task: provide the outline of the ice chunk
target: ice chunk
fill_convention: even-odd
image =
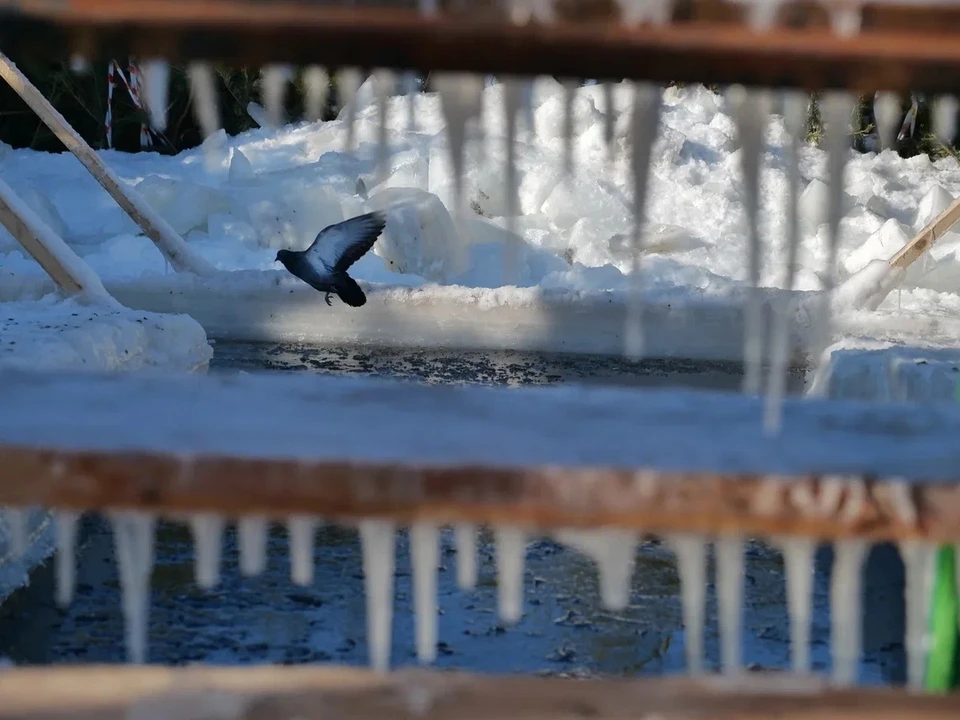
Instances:
[[[313,517],[305,515],[298,515],[287,518],[287,526],[290,551],[291,579],[296,585],[306,586],[312,584],[314,576],[314,562],[313,558],[314,540],[317,522]]]
[[[138,665],[147,661],[147,640],[151,578],[154,559],[154,534],[155,518],[152,514],[130,511],[114,512],[111,516],[122,592],[122,607],[124,618],[128,660]]]
[[[812,179],[800,196],[799,203],[799,215],[801,226],[807,233],[815,233],[820,226],[828,221],[828,208],[830,193],[828,186],[818,179]],[[845,204],[844,208],[847,212],[853,204],[853,199],[848,196],[844,196]]]
[[[56,602],[62,609],[69,606],[74,595],[76,567],[75,544],[80,513],[72,511],[58,511],[55,515],[57,534],[57,552],[55,560],[56,582]]]
[[[454,527],[457,556],[457,575],[458,585],[461,590],[469,590],[475,587],[477,579],[477,547],[476,540],[477,530],[475,526],[460,523]]]
[[[843,263],[844,270],[851,275],[857,273],[876,259],[889,260],[906,245],[910,238],[909,230],[896,220],[891,218],[885,222],[881,228],[868,237],[866,241],[844,258]]]
[[[222,535],[225,523],[224,518],[218,514],[210,513],[198,513],[190,515],[190,524],[194,539],[195,547],[195,576],[197,584],[204,589],[211,589],[219,583],[219,577],[222,547]]]
[[[497,557],[498,583],[498,606],[501,619],[508,623],[514,623],[520,620],[523,614],[524,567],[526,544],[525,534],[521,528],[500,526],[494,529]]]
[[[410,532],[410,548],[414,578],[414,589],[417,655],[421,663],[431,663],[435,661],[437,648],[437,621],[438,617],[437,594],[437,571],[439,563],[439,535],[437,526],[427,523],[420,522],[414,524]]]
[[[933,186],[924,196],[918,205],[917,213],[914,228],[917,233],[930,224],[947,208],[954,202],[955,198],[945,188],[938,184]]]
[[[228,181],[233,184],[245,183],[255,178],[256,174],[250,161],[242,151],[238,148],[233,148],[228,174]]]
[[[555,532],[554,537],[560,542],[570,546],[589,557],[597,564],[600,581],[601,598],[605,607],[612,610],[623,610],[629,602],[630,584],[633,574],[637,537],[636,533],[623,530],[606,530],[588,531],[567,529]]]
[[[389,521],[366,520],[359,523],[362,548],[366,596],[367,638],[371,665],[375,671],[386,672],[390,663],[394,593],[395,551],[395,525]]]
[[[231,201],[228,195],[218,190],[183,179],[173,179],[156,175],[149,175],[135,186],[146,202],[170,224],[178,234],[184,235],[194,229],[207,230],[207,219],[210,214],[226,212],[231,209]]]
[[[466,270],[468,257],[464,243],[452,217],[436,195],[417,188],[387,188],[371,195],[367,205],[373,210],[387,210],[387,224],[382,236],[374,247],[374,252],[381,257],[397,272],[419,275],[428,280],[442,283]]]
[[[259,575],[266,568],[268,523],[267,519],[262,516],[246,516],[239,519],[238,524],[240,571],[242,575],[247,577]]]

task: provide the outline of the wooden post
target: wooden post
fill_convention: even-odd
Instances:
[[[188,246],[180,235],[155,211],[116,176],[36,88],[4,54],[0,53],[0,75],[76,157],[110,195],[156,245],[176,271],[189,271],[199,275],[209,276],[215,272],[214,268]]]

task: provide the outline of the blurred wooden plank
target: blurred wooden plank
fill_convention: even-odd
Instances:
[[[826,29],[824,13],[787,8],[784,18],[793,25],[758,34],[738,19],[739,9],[715,10],[707,0],[685,8],[687,19],[659,29],[644,27],[632,29],[602,21],[563,22],[548,26],[515,27],[489,17],[443,15],[429,20],[404,7],[353,8],[286,0],[253,3],[234,0],[141,0],[133,4],[111,0],[69,0],[61,4],[33,0],[5,13],[0,28],[0,46],[9,54],[63,57],[68,51],[99,59],[132,54],[142,57],[161,56],[174,61],[209,59],[237,64],[258,65],[275,62],[412,69],[645,80],[802,87],[807,89],[844,88],[859,91],[882,89],[953,93],[960,84],[960,11],[954,4],[871,6],[864,16],[864,33],[854,38],[839,38]]]
[[[360,517],[526,525],[535,528],[607,526],[655,532],[739,532],[755,536],[793,534],[830,538],[846,537],[960,539],[960,484],[952,483],[960,466],[960,407],[791,400],[785,406],[783,436],[764,436],[760,400],[721,393],[566,387],[526,389],[440,387],[379,380],[294,375],[185,377],[53,375],[8,371],[0,375],[0,504],[96,509],[133,508],[161,512],[218,511],[228,515],[263,513],[277,517],[304,512],[348,522]]]
[[[383,676],[366,670],[329,666],[219,668],[205,667],[60,666],[46,669],[16,669],[0,671],[0,718],[12,720],[122,719],[183,720],[191,716],[267,720],[384,720],[396,718],[426,720],[555,720],[559,718],[592,718],[596,720],[624,720],[631,718],[738,720],[809,720],[900,720],[907,716],[919,720],[952,720],[960,710],[960,694],[928,695],[889,689],[833,690],[821,679],[776,673],[749,673],[743,678],[671,678],[569,680],[553,678],[472,675],[456,672],[404,670]]]

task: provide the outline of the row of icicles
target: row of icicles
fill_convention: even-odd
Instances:
[[[798,268],[799,228],[799,152],[804,139],[808,109],[808,96],[795,91],[749,90],[734,85],[727,94],[738,128],[744,189],[747,244],[746,279],[750,289],[745,308],[744,356],[745,362],[744,391],[749,394],[767,393],[764,423],[769,434],[779,433],[789,357],[791,300],[789,292],[782,294],[772,329],[769,379],[763,386],[763,297],[759,286],[762,268],[762,241],[759,227],[760,183],[767,122],[774,109],[782,113],[789,134],[787,208],[788,222],[783,290],[793,291]],[[644,351],[640,265],[652,148],[659,129],[662,87],[638,81],[633,86],[630,162],[634,189],[631,243],[631,284],[624,327],[624,355],[639,359]],[[851,150],[850,121],[857,100],[849,92],[825,92],[820,105],[828,154],[828,255],[823,280],[823,297],[815,312],[810,354],[816,367],[831,339],[831,297],[834,289],[843,205],[844,170]],[[485,142],[479,127],[485,77],[461,73],[433,73],[430,81],[440,96],[455,176],[455,219],[464,213],[463,181],[465,150],[468,141]],[[509,240],[504,255],[504,276],[508,285],[517,279],[516,219],[519,209],[515,143],[518,115],[532,128],[533,80],[507,76],[503,81],[506,118],[505,147],[506,220]],[[378,116],[378,175],[383,178],[389,155],[387,128],[388,98],[400,88],[409,97],[408,128],[416,127],[414,96],[419,83],[415,74],[375,69]],[[221,127],[212,65],[194,61],[187,68],[195,110],[204,138],[212,135]],[[145,101],[154,129],[165,129],[170,65],[160,58],[142,62]],[[275,127],[284,123],[284,96],[295,71],[291,65],[277,64],[262,69],[262,97],[268,119]],[[319,120],[326,105],[331,78],[325,68],[314,65],[303,70],[306,120]],[[348,149],[355,145],[356,96],[365,74],[357,68],[344,68],[335,75],[340,104],[346,111]],[[669,23],[672,6],[671,0],[619,0],[625,23]],[[893,93],[879,93],[874,104],[879,137],[890,147],[900,115],[899,97]],[[516,23],[552,21],[552,0],[504,0],[506,13]],[[827,2],[835,33],[848,36],[859,32],[861,7],[859,2]],[[569,175],[573,169],[572,141],[576,133],[572,101],[581,81],[570,79],[562,82],[566,91],[563,165]],[[946,143],[955,136],[957,101],[948,95],[935,101],[933,115],[935,133]],[[760,32],[772,26],[781,0],[735,0],[747,6],[750,26]],[[614,161],[614,84],[604,83],[606,135],[610,151],[608,161]],[[419,9],[426,17],[438,13],[437,1],[420,0]]]
[[[120,578],[128,659],[136,664],[147,661],[150,582],[154,561],[155,516],[144,512],[110,512]],[[862,645],[862,571],[870,546],[866,539],[836,541],[830,593],[832,678],[838,685],[856,684]],[[386,672],[390,665],[397,524],[385,519],[358,521],[366,595],[368,651],[372,668]],[[601,601],[608,610],[621,611],[628,606],[640,533],[618,530],[567,530],[552,531],[552,538],[592,559],[597,564]],[[728,674],[742,669],[742,623],[745,573],[743,537],[729,536],[714,539],[721,669]],[[687,669],[690,674],[703,673],[708,537],[691,534],[664,537],[676,556],[680,580]],[[899,545],[906,569],[906,642],[909,687],[922,690],[927,655],[927,619],[937,546],[917,541],[904,541]],[[784,557],[793,671],[809,674],[814,567],[816,539],[789,536],[775,540]],[[408,531],[413,574],[417,656],[422,663],[432,663],[437,656],[437,576],[440,565],[440,526],[416,522]],[[527,542],[535,537],[519,526],[493,526],[495,538],[499,613],[503,622],[516,623],[523,615],[524,566]],[[191,528],[195,544],[195,579],[200,588],[210,589],[219,583],[225,517],[207,513],[180,517]],[[286,520],[292,582],[305,587],[314,583],[314,536],[322,521],[312,516],[291,516]],[[79,514],[57,511],[56,600],[63,608],[71,604],[75,583],[75,543]],[[249,515],[237,521],[240,573],[248,578],[266,570],[269,520]],[[477,527],[459,524],[453,528],[459,588],[473,590],[477,580]],[[13,558],[20,556],[29,546],[27,510],[7,509],[1,512],[10,529]]]

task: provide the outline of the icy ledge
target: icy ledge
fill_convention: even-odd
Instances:
[[[174,372],[204,372],[212,356],[212,349],[201,326],[189,317],[182,315],[160,315],[125,309],[118,310],[81,304],[49,296],[40,301],[0,302],[0,374],[23,369],[57,372],[85,370],[94,372],[157,369]],[[0,512],[0,603],[28,581],[30,572],[54,553],[56,537],[51,513],[36,508],[22,514]],[[23,545],[23,554],[14,552],[18,544]]]

